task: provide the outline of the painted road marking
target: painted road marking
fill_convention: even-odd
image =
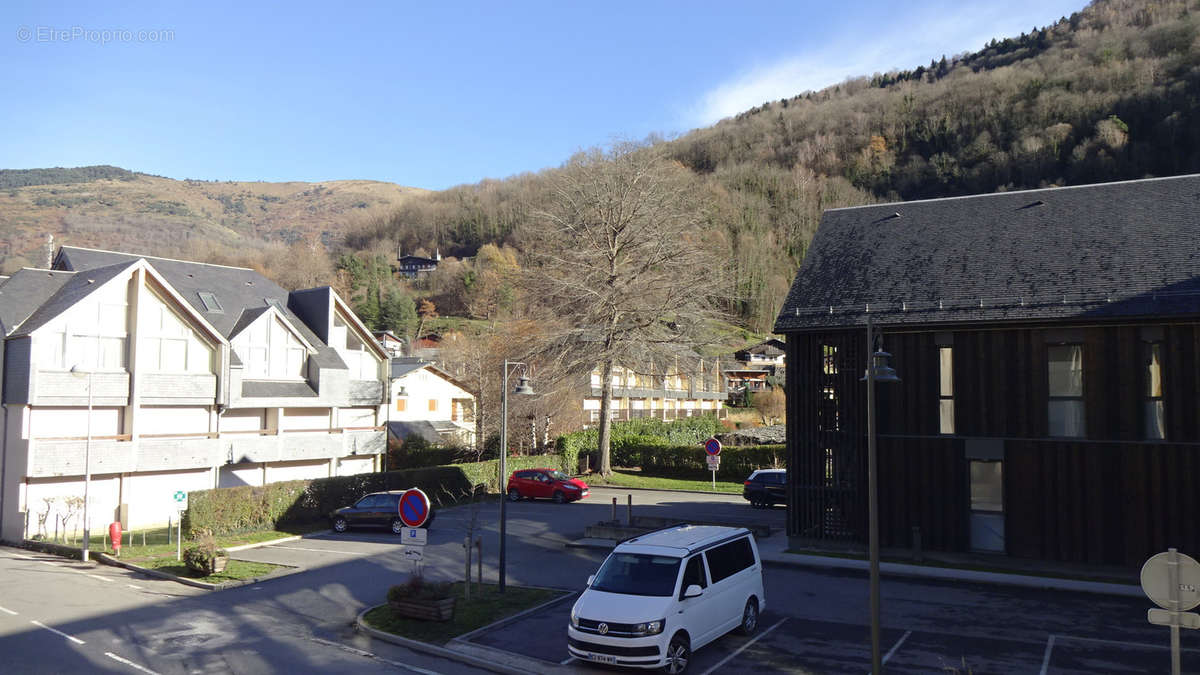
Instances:
[[[158,673],[110,652],[105,652],[105,656],[106,656],[123,664],[141,672],[151,675],[159,675]]]
[[[19,614],[16,612],[3,607],[0,607],[0,611],[15,616]]]
[[[911,634],[912,630],[908,630],[903,635],[887,653],[882,659],[881,663],[886,663],[894,654]]]
[[[86,573],[87,576],[107,582],[115,581],[113,579],[98,575],[94,574]]]
[[[1143,643],[1077,636],[1063,635],[1057,635],[1056,638],[1060,640],[1076,640],[1116,645],[1133,648],[1150,649],[1160,649],[1169,650],[1170,646],[1161,644]],[[1182,648],[1181,651],[1200,652],[1200,649],[1194,648]]]
[[[1040,675],[1046,675],[1049,665],[1055,639],[1055,635],[1051,634],[1048,638],[1044,654]]]
[[[271,549],[282,549],[295,550],[335,554],[342,555],[358,556],[363,555],[368,555],[368,553],[351,552],[326,549],[307,548],[286,546],[272,546]]]
[[[24,555],[16,553],[9,553],[9,555],[16,558],[26,559],[30,559],[33,557],[26,555]]]
[[[31,620],[31,623],[61,636],[77,644],[81,645],[86,644],[85,641],[81,640],[56,629],[55,629],[35,620]]]
[[[754,643],[768,634],[787,621],[788,617],[785,617],[755,637],[727,656],[715,665],[706,670],[700,675],[708,675],[720,668]]]
[[[132,584],[128,584],[127,582],[126,586],[129,588],[136,590],[142,590],[142,587]]]
[[[379,661],[386,664],[416,673],[420,675],[442,675],[434,671],[428,670],[400,662],[384,658],[373,653],[336,642],[314,637],[307,638],[314,642],[328,646],[334,647],[359,656]]]

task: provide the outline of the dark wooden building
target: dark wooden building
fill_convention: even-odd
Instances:
[[[1200,548],[1200,176],[1190,176],[828,210],[774,327],[786,337],[788,366],[789,536],[799,543],[825,545],[864,544],[867,538],[866,409],[866,320],[869,313],[902,383],[878,385],[881,545],[908,548],[918,527],[924,548],[945,551],[980,551],[1046,560],[1133,566],[1171,545],[1192,554]]]

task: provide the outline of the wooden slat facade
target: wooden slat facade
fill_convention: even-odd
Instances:
[[[1004,538],[1008,556],[1136,567],[1150,555],[1170,547],[1200,551],[1200,410],[1200,333],[1192,323],[1150,325],[958,327],[948,331],[883,329],[883,342],[902,383],[878,385],[881,544],[886,547],[909,547],[914,526],[920,528],[924,548],[932,550],[970,551],[970,447],[1001,448],[1004,485]],[[787,335],[789,459],[789,537],[837,546],[866,544],[866,384],[859,381],[866,365],[866,329],[792,333]],[[1083,344],[1085,438],[1048,438],[1048,344]],[[1166,440],[1144,440],[1144,342],[1160,341]],[[953,346],[955,435],[938,434],[938,344]]]

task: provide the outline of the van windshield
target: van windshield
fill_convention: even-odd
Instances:
[[[641,554],[615,553],[608,557],[597,574],[591,588],[595,590],[620,594],[664,597],[673,595],[681,559],[676,557]]]

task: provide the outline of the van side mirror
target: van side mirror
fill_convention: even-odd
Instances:
[[[593,583],[595,579],[595,575],[590,575],[588,578],[587,582],[587,586],[590,587]]]
[[[700,586],[696,584],[692,584],[687,587],[684,592],[684,599],[701,596],[704,590]]]

